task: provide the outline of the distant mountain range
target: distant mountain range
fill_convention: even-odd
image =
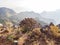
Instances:
[[[54,20],[52,19],[44,18],[40,16],[43,14],[39,14],[34,12],[26,12],[28,11],[24,12],[17,13],[13,10],[8,8],[3,7],[1,8],[0,9],[0,24],[2,19],[3,20],[6,21],[4,20],[9,20],[13,22],[15,24],[19,23],[19,22],[25,18],[33,18],[37,20],[37,21],[41,23],[41,25],[45,25],[51,23],[49,22],[54,22]]]
[[[53,22],[56,24],[60,24],[60,9],[58,9],[54,11],[50,11],[46,12],[48,11],[42,11],[44,12],[40,13],[40,15],[46,18],[46,17],[49,18],[53,19],[57,22]]]

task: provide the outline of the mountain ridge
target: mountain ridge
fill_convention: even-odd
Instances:
[[[49,23],[54,21],[55,20],[45,18],[41,16],[41,14],[33,12],[34,11],[28,12],[28,11],[17,13],[13,10],[5,7],[1,7],[0,10],[0,19],[7,20],[9,20],[15,23],[15,24],[18,23],[25,18],[35,18],[36,20],[36,16],[39,20],[40,21],[41,21],[45,23],[45,24],[49,24]]]

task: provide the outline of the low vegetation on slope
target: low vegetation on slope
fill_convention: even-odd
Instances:
[[[8,21],[6,25],[0,25],[0,45],[60,45],[60,27],[55,25],[52,23],[49,24],[51,25],[46,25],[42,27],[40,23],[38,23],[35,19],[31,18],[26,18],[22,20],[19,24],[20,25],[14,25],[10,22],[9,24]]]

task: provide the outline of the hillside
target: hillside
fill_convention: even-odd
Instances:
[[[16,12],[13,11],[12,9],[6,8],[5,7],[2,7],[0,8],[0,23],[1,23],[1,21],[4,22],[5,20],[11,20],[9,19],[11,16],[16,14]],[[3,21],[2,20],[3,20]]]

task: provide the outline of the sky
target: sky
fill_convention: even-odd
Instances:
[[[43,11],[53,11],[57,9],[60,9],[60,5],[59,7],[60,3],[60,0],[0,0],[0,7],[6,7],[14,9],[16,12],[27,11],[25,10],[29,11],[33,11],[39,13],[41,13]]]
[[[55,10],[60,9],[60,0],[0,0],[0,7],[5,7],[10,8],[16,11],[17,13],[25,11],[33,11],[38,13],[42,13],[44,11],[48,11],[46,12],[51,11],[57,11]],[[57,15],[55,17],[57,16],[56,21],[57,21],[57,17],[59,19]],[[55,18],[52,17],[54,20]],[[51,16],[49,17],[51,18]],[[46,16],[45,15],[45,17],[46,17]],[[57,23],[58,23],[59,22],[57,22]]]

